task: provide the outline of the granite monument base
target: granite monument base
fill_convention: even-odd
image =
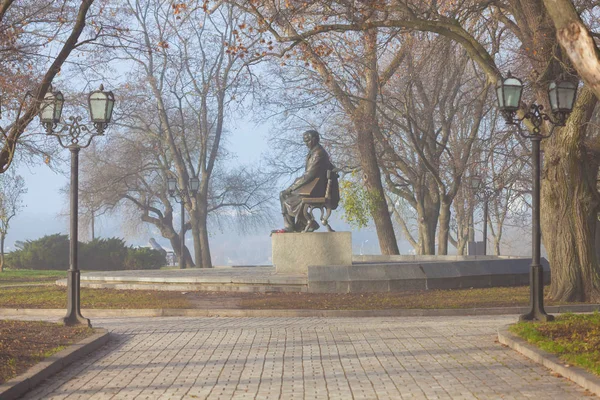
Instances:
[[[272,235],[272,261],[277,273],[296,274],[307,274],[309,266],[352,265],[352,245],[351,232],[312,232],[310,233],[278,233]]]

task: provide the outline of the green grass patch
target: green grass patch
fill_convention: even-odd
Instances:
[[[62,278],[66,278],[67,274],[67,270],[14,270],[6,269],[2,272],[0,272],[0,286],[7,285],[50,283]]]
[[[191,304],[181,292],[132,290],[96,289],[81,288],[81,308],[90,308],[127,309],[150,308],[191,308]],[[0,308],[65,308],[67,303],[67,287],[49,286],[37,286],[35,287],[11,287],[0,289]]]
[[[97,289],[81,288],[81,300],[83,308],[135,309],[146,308],[182,308],[215,309],[223,308],[238,309],[301,309],[324,310],[376,310],[399,309],[442,309],[507,307],[526,306],[529,301],[529,287],[511,287],[507,288],[496,288],[449,290],[410,291],[395,293],[260,293],[192,291],[188,292],[168,291]],[[0,290],[0,308],[65,308],[67,299],[66,288],[53,285],[47,286],[5,287]],[[547,305],[570,304],[577,304],[548,302]]]
[[[529,286],[525,287],[505,287],[447,290],[408,291],[395,293],[328,293],[324,294],[316,293],[255,293],[251,296],[247,296],[239,300],[240,308],[253,309],[292,309],[343,310],[374,310],[397,309],[453,309],[507,307],[527,306],[529,302]],[[548,305],[563,304],[574,304],[549,302]]]
[[[520,322],[511,326],[509,330],[543,350],[556,355],[565,362],[582,367],[590,372],[600,376],[600,313],[596,312],[592,314],[565,314],[557,316],[554,322]]]

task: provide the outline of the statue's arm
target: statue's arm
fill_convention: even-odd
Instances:
[[[312,181],[318,176],[324,156],[321,152],[317,152],[314,156],[310,158],[306,167],[305,173],[294,181],[294,183],[287,189],[291,192],[296,190],[302,186]]]

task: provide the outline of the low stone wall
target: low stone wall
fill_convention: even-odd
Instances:
[[[478,287],[516,286],[529,284],[529,274],[531,259],[522,258],[502,259],[496,257],[488,256],[493,258],[462,261],[435,261],[414,263],[408,262],[367,263],[348,265],[324,266],[308,266],[308,292],[320,293],[398,292],[408,290],[451,289]],[[544,279],[548,284],[550,278],[548,260],[542,259],[542,264],[545,270]]]
[[[429,262],[452,261],[462,261],[485,260],[512,259],[520,259],[525,257],[515,256],[509,256],[481,255],[477,256],[443,255],[352,255],[352,261],[354,264],[359,263],[376,263],[399,262]]]

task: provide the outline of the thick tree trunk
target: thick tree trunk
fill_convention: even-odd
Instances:
[[[4,252],[5,234],[0,234],[0,272],[3,272],[4,268],[5,255]]]
[[[420,255],[435,255],[435,237],[437,226],[437,221],[438,217],[436,212],[436,215],[424,213],[422,215],[418,210],[418,215],[419,221],[418,225],[420,242]]]
[[[394,255],[399,254],[399,251],[391,218],[385,198],[384,190],[382,185],[380,172],[376,156],[374,141],[372,133],[365,125],[358,134],[358,147],[360,158],[361,168],[364,174],[364,181],[371,204],[371,214],[374,221],[380,247],[381,253],[385,255]]]
[[[168,210],[162,218],[149,217],[146,215],[142,215],[142,221],[152,224],[159,229],[162,237],[169,240],[169,241],[178,260],[181,256],[181,236],[174,230],[172,222],[172,212]],[[194,267],[194,261],[191,256],[189,249],[185,246],[185,265],[188,267]]]
[[[361,167],[364,175],[364,179],[371,206],[371,214],[375,224],[381,253],[385,255],[398,255],[399,251],[391,218],[382,183],[375,145],[374,132],[378,127],[376,102],[379,91],[379,79],[377,67],[377,30],[373,29],[365,32],[364,37],[366,58],[365,62],[366,98],[354,114],[354,124],[357,129],[357,144]]]
[[[198,202],[198,206],[199,210],[195,210],[191,215],[191,222],[194,241],[194,246],[196,263],[199,268],[212,268],[212,262],[209,243],[209,237],[207,223],[208,216],[207,207],[200,202]]]
[[[547,142],[542,185],[541,203],[543,238],[548,255],[552,273],[551,286],[549,295],[551,299],[558,301],[577,301],[596,302],[600,301],[600,272],[595,246],[595,233],[598,211],[598,197],[596,183],[598,166],[589,158],[584,146],[583,123],[588,120],[589,114],[596,103],[590,90],[584,90],[566,126]]]
[[[451,213],[450,206],[451,208],[451,203],[442,202],[440,209],[439,219],[438,240],[438,255],[448,255],[448,243],[450,224]]]
[[[205,214],[200,216],[199,221],[199,230],[198,235],[199,241],[198,241],[201,248],[201,264],[198,264],[203,268],[212,268],[212,262],[209,244],[209,236],[207,226],[207,215]]]
[[[168,237],[170,243],[178,260],[181,256],[181,235],[174,233]],[[186,245],[184,248],[185,256],[185,263],[186,267],[190,268],[195,266],[189,250]],[[163,233],[163,237],[165,237]]]

